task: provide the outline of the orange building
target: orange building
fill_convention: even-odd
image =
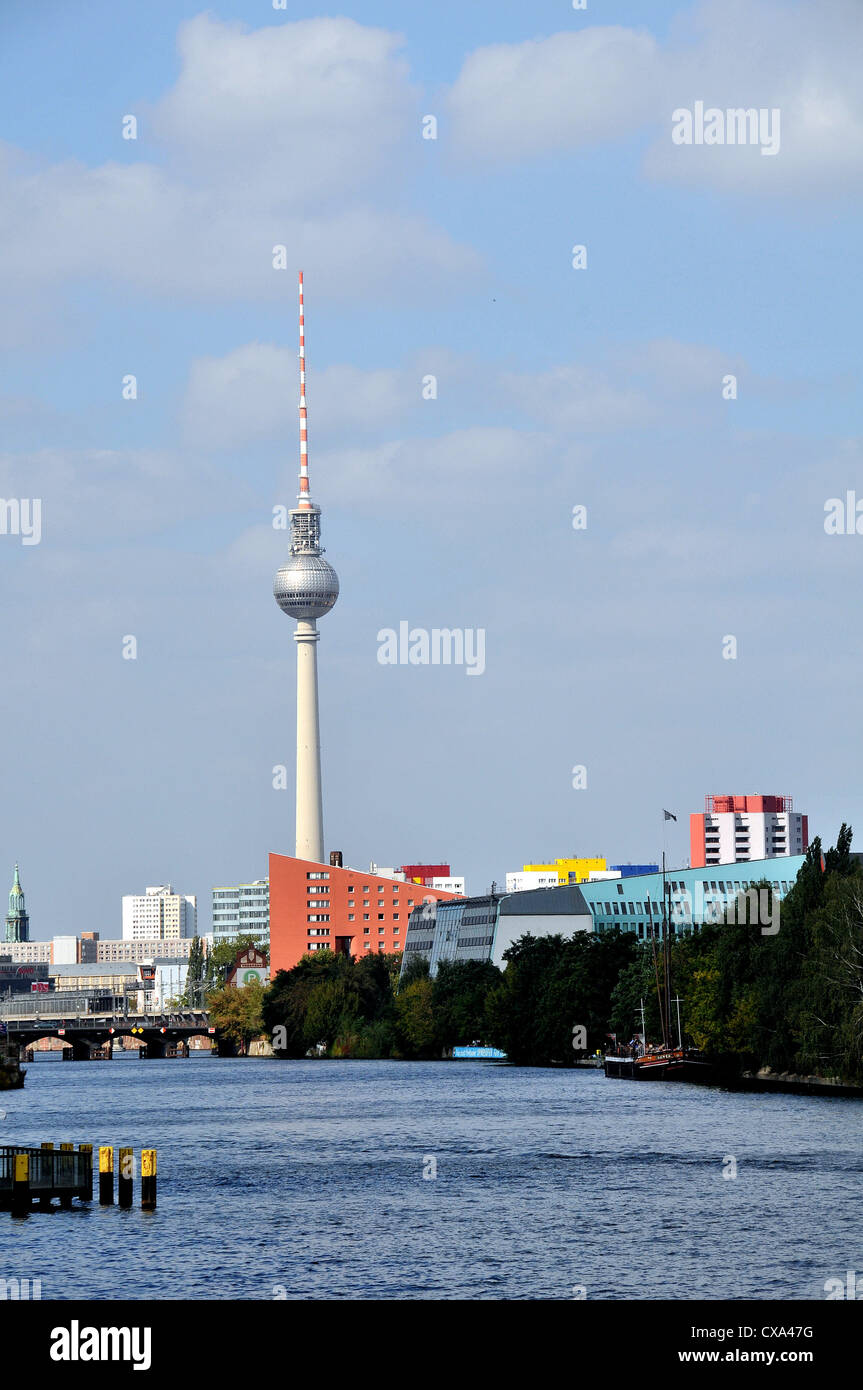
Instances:
[[[405,882],[371,873],[275,854],[269,854],[270,972],[272,978],[279,969],[291,969],[307,952],[322,949],[348,952],[356,958],[370,951],[398,952],[403,949],[410,910],[425,900],[449,900],[459,895],[412,882]]]

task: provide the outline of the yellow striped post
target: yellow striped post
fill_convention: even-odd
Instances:
[[[12,1203],[12,1214],[24,1214],[28,1212],[30,1207],[29,1160],[29,1154],[14,1154]]]
[[[141,1204],[142,1210],[156,1210],[157,1161],[157,1151],[154,1149],[142,1150],[141,1157]]]
[[[123,1208],[131,1208],[133,1199],[134,1155],[132,1148],[120,1148],[118,1152],[119,1160],[118,1193],[118,1205]]]
[[[114,1201],[114,1152],[112,1146],[99,1146],[99,1199],[100,1205],[111,1205]]]

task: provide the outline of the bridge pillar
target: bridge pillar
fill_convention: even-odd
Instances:
[[[164,1040],[160,1037],[156,1037],[143,1042],[139,1050],[139,1055],[144,1058],[150,1059],[155,1058],[160,1059],[164,1057],[165,1053],[165,1045]]]

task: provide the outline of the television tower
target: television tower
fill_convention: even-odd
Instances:
[[[299,492],[296,507],[291,510],[290,558],[278,569],[274,581],[274,595],[281,610],[296,619],[297,669],[296,852],[296,857],[321,863],[324,859],[324,846],[316,647],[319,637],[315,620],[332,610],[340,592],[336,571],[324,560],[320,537],[320,508],[312,502],[309,489],[305,379],[305,354],[303,272],[299,272],[300,454]]]

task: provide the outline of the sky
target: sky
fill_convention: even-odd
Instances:
[[[688,818],[710,793],[784,793],[829,843],[843,820],[860,824],[859,692],[863,669],[858,613],[863,537],[826,531],[830,500],[863,493],[859,408],[863,9],[857,0],[701,0],[685,3],[352,3],[131,1],[5,0],[0,13],[0,452],[3,795],[0,799],[0,887],[19,861],[34,940],[85,929],[119,937],[121,896],[161,882],[198,896],[200,928],[209,927],[211,887],[266,876],[268,852],[294,852],[295,643],[272,597],[272,575],[288,551],[272,509],[293,505],[298,484],[296,270],[305,271],[310,477],[342,595],[319,629],[325,842],[354,866],[448,861],[476,893],[523,864],[577,853],[621,861],[688,860]],[[379,633],[400,624],[485,633],[485,667],[381,663]],[[679,110],[779,112],[779,144],[676,143]],[[15,529],[14,512],[39,499],[39,543]]]

